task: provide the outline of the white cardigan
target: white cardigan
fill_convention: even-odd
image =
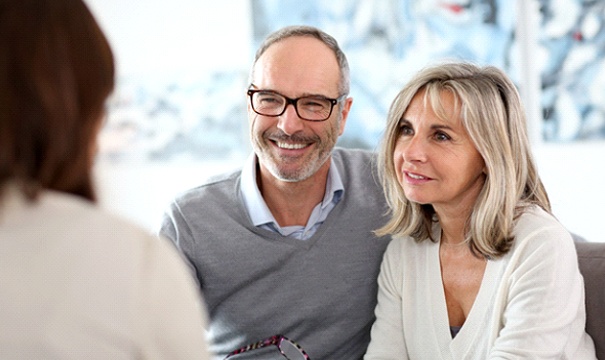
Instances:
[[[535,207],[526,211],[519,219],[515,228],[516,239],[512,250],[501,258],[488,261],[480,289],[465,324],[455,338],[451,337],[440,268],[439,245],[428,240],[418,243],[410,238],[394,238],[386,251],[379,276],[379,289],[375,323],[372,328],[371,341],[365,359],[425,359],[429,360],[492,359],[596,359],[593,341],[585,332],[585,313],[583,280],[578,268],[576,252],[571,236],[553,217],[541,209]],[[434,232],[439,240],[440,229],[437,225]]]
[[[167,240],[159,239],[142,230],[104,212],[80,198],[55,192],[45,192],[35,204],[27,203],[16,189],[9,187],[0,200],[0,359],[209,359],[204,333],[205,313],[192,277],[176,250]]]

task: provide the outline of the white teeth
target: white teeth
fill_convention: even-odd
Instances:
[[[286,149],[301,149],[305,147],[307,145],[305,144],[295,144],[287,143],[277,142],[278,147]]]
[[[425,179],[425,177],[419,175],[411,174],[413,173],[408,173],[408,176],[414,179]]]

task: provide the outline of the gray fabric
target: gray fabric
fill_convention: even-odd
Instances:
[[[595,343],[597,358],[601,360],[605,360],[605,243],[585,242],[575,242],[578,254],[579,266],[582,274],[584,278],[586,299],[586,311],[587,315],[586,330],[591,336]]]
[[[163,221],[160,233],[173,240],[189,261],[200,282],[210,316],[209,336],[212,350],[221,358],[233,350],[280,333],[300,344],[312,359],[361,359],[367,347],[376,304],[378,271],[389,238],[376,238],[371,232],[386,222],[386,204],[380,188],[376,182],[371,154],[365,151],[336,149],[333,155],[335,164],[339,169],[345,188],[344,195],[314,236],[305,241],[286,237],[253,226],[243,205],[239,189],[240,172],[217,178],[180,196],[171,206]]]

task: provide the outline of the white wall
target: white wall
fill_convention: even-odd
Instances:
[[[605,142],[582,143],[559,145],[552,144],[535,146],[534,150],[540,173],[550,197],[554,213],[561,222],[570,230],[584,237],[590,241],[605,242],[605,237],[601,221],[605,221],[603,209],[600,205],[605,204],[605,163],[603,159],[605,155]]]
[[[231,69],[249,66],[248,59],[250,44],[249,34],[251,27],[249,0],[231,0],[217,1],[195,0],[155,0],[135,1],[113,0],[84,0],[88,5],[108,37],[115,53],[119,74],[157,74],[189,73],[196,74],[212,69]]]
[[[172,200],[178,193],[199,185],[210,175],[217,174],[240,167],[242,161],[235,160],[231,162],[211,162],[184,164],[119,164],[97,163],[96,170],[97,189],[101,206],[129,219],[144,227],[152,232],[156,232],[160,224],[162,214]]]
[[[143,1],[105,0],[85,0],[108,37],[116,57],[118,76],[144,76],[150,74],[154,77],[198,77],[208,71],[222,69],[247,71],[250,65],[251,37],[250,0],[209,1],[201,0],[149,0]],[[100,205],[139,224],[153,232],[157,229],[163,211],[173,197],[180,192],[199,184],[210,175],[238,167],[243,160],[236,159],[230,162],[178,163],[116,163],[100,162],[96,164],[95,173]],[[247,118],[242,120],[242,127],[247,126]]]
[[[124,73],[174,70],[182,72],[199,72],[211,67],[248,68],[250,59],[250,20],[247,0],[208,1],[174,0],[164,1],[129,2],[121,0],[87,0],[108,34],[119,63],[118,71]],[[568,144],[543,144],[537,139],[535,126],[539,110],[530,106],[527,111],[532,117],[535,156],[544,182],[550,195],[555,215],[568,228],[591,241],[605,242],[601,229],[601,204],[605,204],[605,162],[602,158],[605,154],[605,141]],[[243,159],[236,159],[229,163],[219,162],[184,164],[118,164],[100,163],[95,167],[101,205],[140,224],[152,231],[158,227],[163,209],[176,194],[197,185],[210,175],[238,167]],[[532,89],[523,89],[536,96],[535,81]],[[535,71],[527,76],[535,78]]]

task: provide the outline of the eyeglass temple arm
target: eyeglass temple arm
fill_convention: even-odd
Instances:
[[[267,346],[274,345],[278,344],[284,337],[281,335],[275,335],[268,338],[260,341],[246,346],[233,351],[229,354],[226,358],[230,357],[234,355],[242,353],[247,351],[265,347]]]

